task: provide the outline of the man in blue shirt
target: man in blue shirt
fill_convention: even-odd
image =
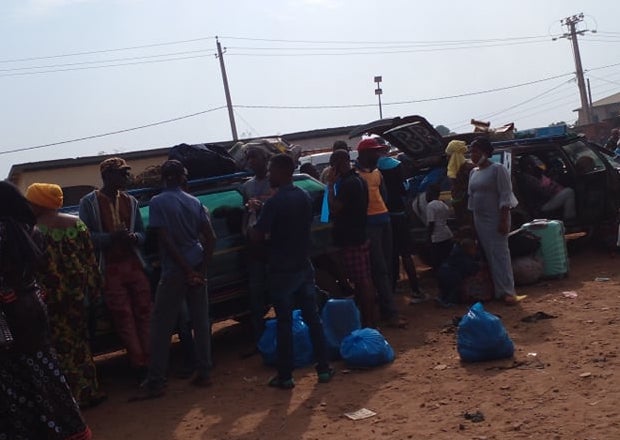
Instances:
[[[310,196],[303,190],[294,186],[292,177],[295,166],[293,159],[289,156],[282,154],[272,157],[269,166],[269,178],[271,186],[278,189],[276,194],[264,203],[256,225],[250,231],[250,238],[256,242],[264,241],[268,234],[270,236],[269,279],[270,290],[277,321],[277,363],[278,374],[269,381],[269,386],[285,389],[294,388],[294,382],[292,377],[293,363],[292,314],[295,305],[300,306],[304,322],[308,325],[317,364],[318,382],[325,383],[330,381],[334,372],[329,366],[323,330],[316,302],[315,273],[310,260],[310,233],[313,216]]]
[[[165,384],[165,375],[168,363],[170,341],[183,301],[187,301],[195,337],[196,371],[191,381],[195,386],[207,386],[211,384],[209,377],[210,359],[210,329],[206,271],[207,265],[213,253],[215,242],[215,236],[203,205],[197,198],[181,190],[187,179],[187,172],[181,163],[175,160],[168,160],[162,166],[162,177],[165,187],[162,193],[153,197],[149,205],[149,226],[157,231],[161,257],[162,275],[157,289],[151,325],[151,359],[146,381],[142,385],[142,398],[154,398],[163,395]]]

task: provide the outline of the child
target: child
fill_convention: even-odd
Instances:
[[[470,239],[463,239],[462,241],[455,244],[450,254],[440,267],[438,273],[438,282],[440,291],[440,295],[437,299],[438,303],[443,307],[450,307],[459,301],[459,289],[462,284],[464,279],[477,273],[480,268],[480,263],[476,261],[477,251],[476,246],[474,241]]]
[[[439,200],[440,189],[438,185],[430,185],[426,191],[427,207],[427,214],[428,230],[431,252],[431,264],[436,274],[442,263],[452,250],[453,240],[452,242],[453,235],[451,230],[447,225],[447,221],[450,215],[450,209],[446,204]]]

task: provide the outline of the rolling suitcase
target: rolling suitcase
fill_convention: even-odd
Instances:
[[[525,224],[521,227],[531,232],[540,238],[540,247],[537,254],[542,258],[544,263],[543,276],[547,278],[557,278],[567,276],[569,269],[569,262],[566,244],[564,236],[565,232],[563,222],[556,220],[536,220]]]

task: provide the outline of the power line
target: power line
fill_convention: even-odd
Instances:
[[[121,63],[97,66],[73,67],[75,68],[59,69],[29,72],[23,72],[0,74],[0,77],[25,76],[42,74],[51,73],[62,72],[97,69],[123,66],[147,64],[151,64],[192,59],[215,56],[215,53],[208,53],[210,54],[192,56],[171,58],[167,59]]]
[[[156,47],[189,43],[213,39],[216,37],[211,36],[209,37],[202,37],[193,39],[172,41],[168,42],[157,43],[135,46],[89,51],[66,53],[46,56],[30,57],[14,59],[8,59],[0,60],[0,63],[9,63],[31,61],[78,56],[114,52]]]
[[[512,89],[548,81],[555,79],[573,75],[571,72],[563,74],[532,81],[501,87],[473,92],[429,98],[418,99],[414,100],[398,101],[383,103],[383,105],[400,105],[427,102],[438,101],[478,95],[485,94]],[[346,105],[317,105],[311,106],[289,105],[234,105],[238,108],[257,109],[273,109],[292,110],[315,109],[331,109],[354,108],[375,107],[377,104],[350,104]]]
[[[270,57],[294,57],[317,56],[332,56],[355,55],[374,55],[393,54],[412,53],[435,52],[469,49],[475,49],[497,47],[502,47],[522,45],[547,43],[551,40],[527,41],[499,44],[484,44],[465,46],[459,46],[432,48],[420,48],[403,50],[375,51],[361,51],[339,52],[307,53],[257,53],[231,52],[227,54],[230,56]],[[305,48],[292,48],[289,50],[299,50]],[[227,49],[235,49],[234,45],[233,47],[227,47]],[[375,49],[383,49],[381,46]],[[329,48],[325,48],[322,50],[329,50]],[[281,47],[279,50],[286,49]],[[356,50],[354,47],[350,49]],[[271,50],[269,49],[261,49],[264,50]]]
[[[588,76],[594,79],[612,84],[616,85],[620,85],[620,82],[616,81],[609,80],[599,77],[591,75]]]
[[[17,148],[4,151],[0,151],[0,155],[19,152],[27,151],[66,144],[81,141],[99,138],[119,134],[156,126],[170,123],[194,117],[226,108],[226,105],[213,108],[190,114],[164,120],[135,127],[113,131],[105,133],[76,138],[57,142],[27,147]]]
[[[200,50],[172,52],[155,55],[130,57],[112,59],[93,61],[87,61],[68,63],[49,65],[22,67],[4,69],[0,69],[0,72],[22,71],[27,70],[66,67],[71,66],[93,64],[99,64],[113,62],[139,60],[158,58],[172,56],[194,54],[199,53],[210,52],[206,55],[216,55],[211,49],[200,49]]]
[[[304,44],[434,44],[474,43],[521,40],[528,39],[548,38],[548,35],[538,35],[536,36],[510,37],[504,38],[482,39],[458,40],[418,40],[382,41],[339,40],[304,40],[282,39],[255,38],[251,37],[225,36],[219,36],[223,39],[253,41],[287,43]]]

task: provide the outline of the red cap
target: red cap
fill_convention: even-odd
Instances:
[[[357,146],[357,150],[359,151],[363,151],[377,149],[384,149],[388,148],[388,146],[379,142],[376,138],[365,138],[360,141]]]

